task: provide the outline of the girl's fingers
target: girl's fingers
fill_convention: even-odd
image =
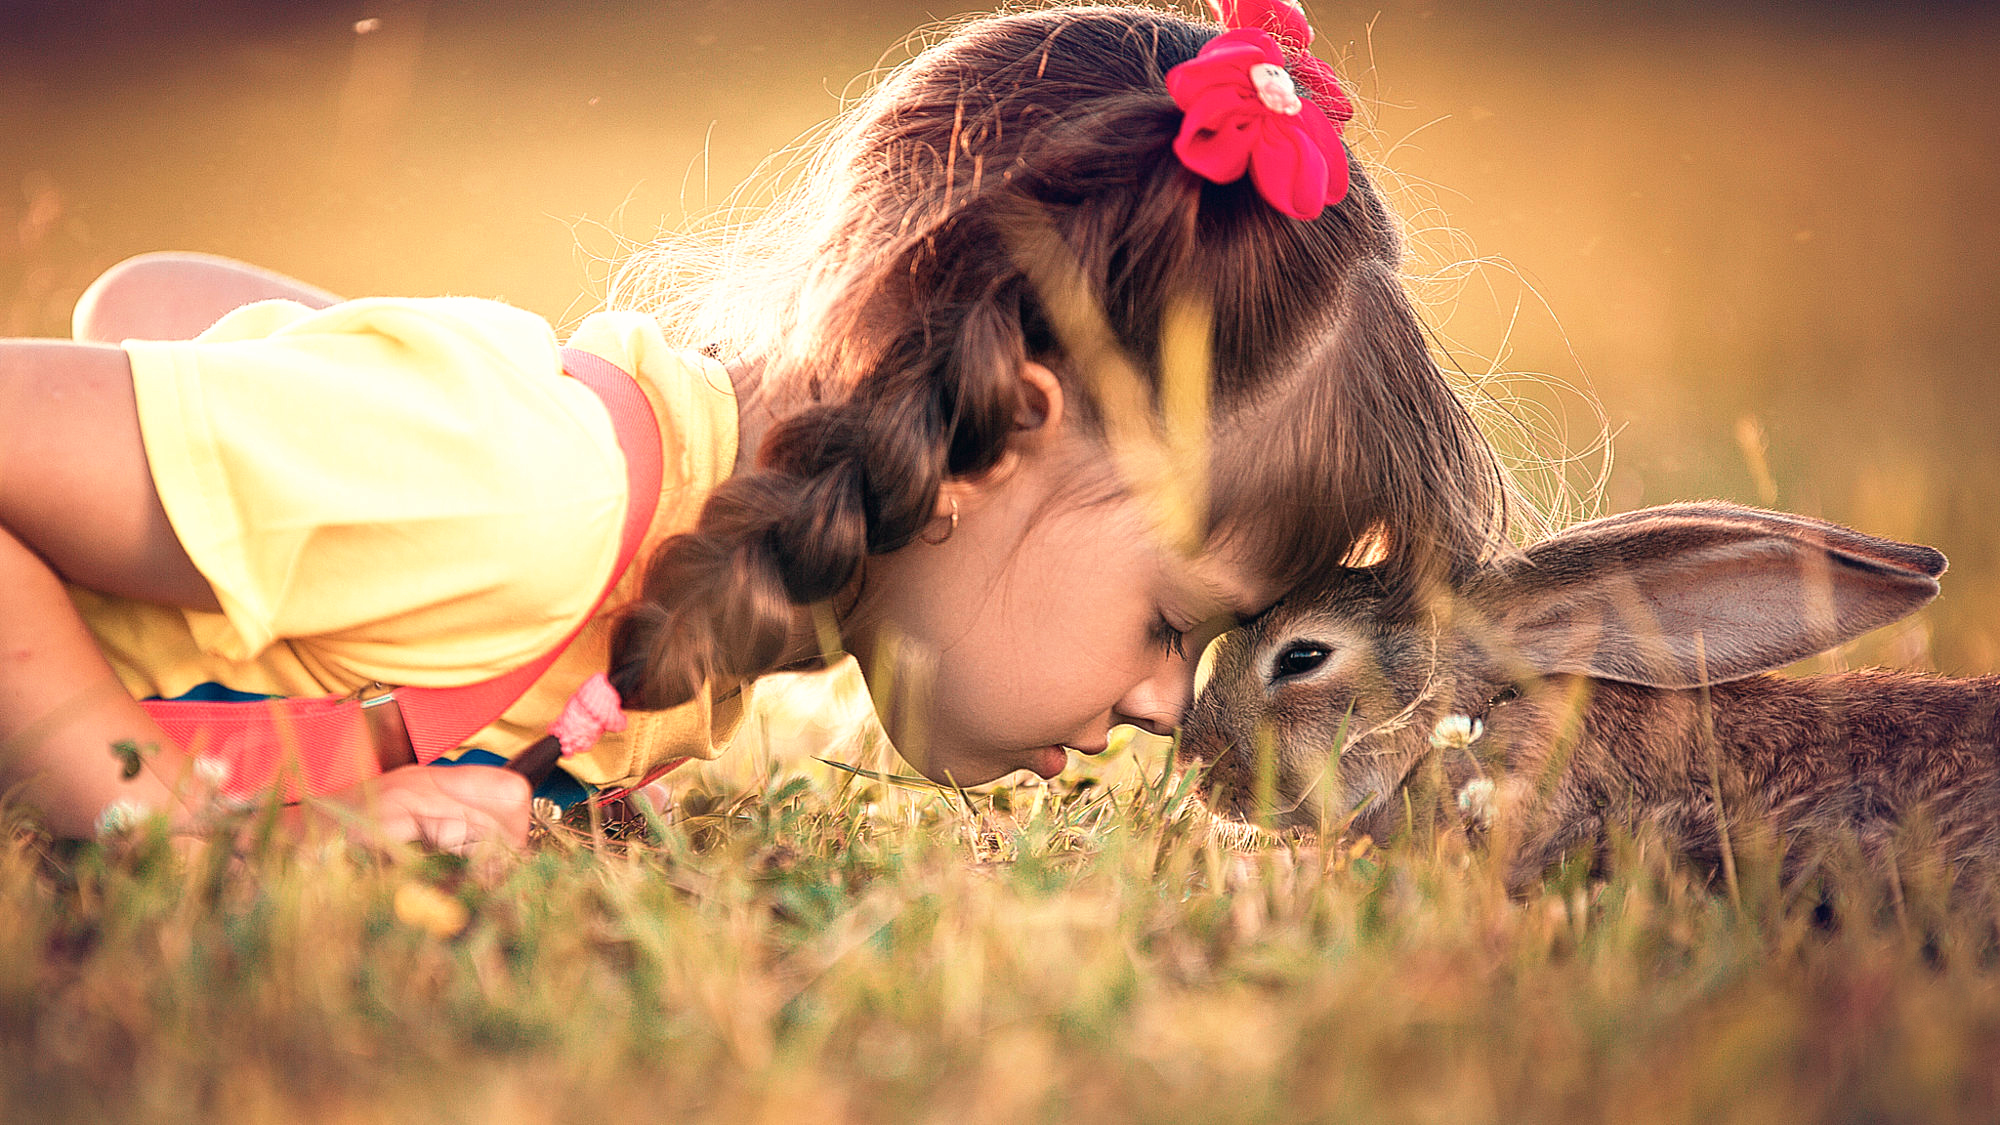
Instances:
[[[492,843],[515,849],[525,846],[530,819],[530,788],[522,776],[496,767],[476,766],[433,767],[412,765],[396,769],[334,798],[334,802],[351,808],[366,820],[365,835],[384,842],[411,842],[461,854]]]
[[[403,767],[441,776],[427,779],[439,794],[438,809],[428,821],[419,825],[424,842],[441,849],[459,851],[489,839],[516,848],[525,846],[531,818],[531,789],[524,777],[511,771],[490,766],[461,766],[444,768],[428,767]]]

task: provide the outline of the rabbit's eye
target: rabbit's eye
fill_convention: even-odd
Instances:
[[[1278,655],[1273,663],[1272,675],[1274,680],[1300,676],[1310,672],[1322,665],[1330,655],[1330,650],[1318,644],[1301,643],[1289,646]]]

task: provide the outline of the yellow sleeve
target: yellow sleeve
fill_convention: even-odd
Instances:
[[[233,661],[249,661],[280,641],[306,651],[328,679],[426,685],[466,682],[511,669],[547,650],[588,611],[615,563],[626,488],[624,464],[606,413],[592,391],[563,375],[553,332],[543,319],[493,301],[440,299],[363,299],[316,311],[290,302],[265,302],[233,312],[194,342],[127,341],[148,460],[167,513],[189,555],[215,588],[224,613],[188,616],[200,648]]]

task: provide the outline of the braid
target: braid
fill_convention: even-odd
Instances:
[[[923,362],[924,351],[890,355],[841,402],[814,405],[774,425],[759,451],[757,469],[723,482],[709,498],[693,531],[668,539],[649,562],[639,599],[622,616],[612,638],[612,681],[631,708],[658,709],[684,702],[715,676],[747,680],[778,668],[790,644],[798,607],[828,599],[853,581],[866,555],[895,551],[916,539],[930,520],[946,475],[973,475],[997,463],[1011,429],[1015,394],[1011,380],[1024,353],[1018,298],[1010,290],[953,311],[960,328],[938,371]]]
[[[622,614],[612,636],[610,680],[630,709],[662,709],[690,700],[711,679],[740,669],[773,665],[780,657],[790,636],[791,605],[775,562],[769,533],[773,512],[790,512],[802,496],[799,482],[768,474],[745,474],[723,483],[711,495],[694,530],[666,540],[648,562],[639,597]]]

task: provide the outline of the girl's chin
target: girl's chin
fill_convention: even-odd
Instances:
[[[1026,769],[1046,780],[1052,780],[1061,774],[1068,765],[1068,752],[1064,746],[1054,745],[1035,748],[1020,752],[1009,765],[1001,766],[992,758],[959,764],[967,768],[956,768],[948,762],[933,762],[921,764],[906,758],[918,773],[942,784],[969,787],[985,784],[1003,777],[1017,769]]]

